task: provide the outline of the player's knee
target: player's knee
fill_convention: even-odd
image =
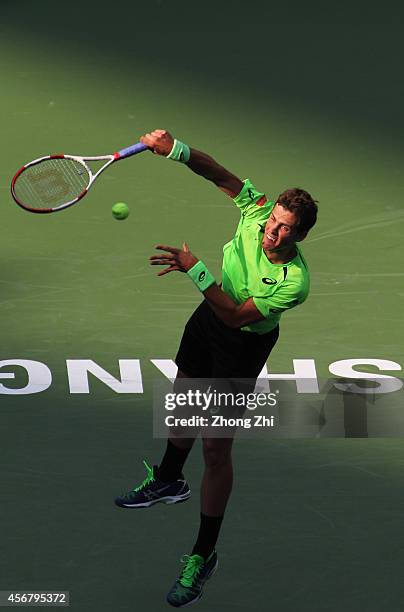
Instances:
[[[203,440],[203,453],[205,465],[210,468],[216,468],[231,463],[231,443],[213,438],[207,438]]]

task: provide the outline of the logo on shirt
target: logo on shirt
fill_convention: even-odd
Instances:
[[[263,279],[262,277],[262,282],[267,285],[273,285],[277,284],[277,280],[271,278],[265,277]]]
[[[200,273],[198,277],[198,282],[202,282],[204,280],[205,276],[205,271],[204,271],[200,272]]]

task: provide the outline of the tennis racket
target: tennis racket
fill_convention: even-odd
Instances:
[[[106,168],[117,161],[147,150],[147,146],[141,143],[137,143],[110,155],[87,157],[61,154],[42,157],[34,160],[20,168],[13,178],[11,185],[11,193],[16,203],[25,210],[35,213],[51,213],[66,209],[81,200],[88,192],[95,181]],[[100,162],[107,160],[97,171],[91,169],[88,162]]]

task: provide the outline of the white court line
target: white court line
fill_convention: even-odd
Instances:
[[[335,530],[336,526],[334,522],[328,517],[320,511],[317,509],[308,504],[304,504],[304,507],[308,508],[309,510],[320,517],[325,521]]]
[[[404,216],[404,211],[399,210],[397,211],[387,211],[367,216],[364,220],[371,223],[379,221],[384,222],[392,219],[396,219]],[[338,231],[348,229],[352,227],[353,225],[357,227],[361,227],[362,219],[356,219],[349,222],[343,223],[336,225],[333,229]],[[326,231],[325,233],[327,234],[330,232]]]
[[[337,296],[356,295],[358,294],[363,295],[369,295],[373,294],[374,295],[380,293],[380,291],[379,290],[369,291],[358,291],[346,292],[342,287],[340,292],[323,292],[319,293],[313,292],[309,294],[313,297],[316,296],[316,297],[321,296],[334,296],[339,295]]]
[[[323,239],[332,238],[361,231],[370,229],[384,227],[397,223],[401,220],[404,220],[404,216],[400,216],[399,218],[395,218],[388,221],[382,222],[377,222],[371,223],[361,226],[341,231],[337,231],[333,233],[327,233],[306,241],[306,244],[312,243]]]
[[[345,277],[350,278],[356,278],[357,276],[362,277],[397,277],[404,276],[404,272],[393,272],[371,273],[372,272],[366,273],[353,272],[347,273],[342,273],[337,271],[331,272],[319,271],[315,273],[316,277],[323,275],[328,277],[333,276]]]
[[[1,306],[8,304],[13,304],[17,302],[26,301],[27,303],[37,299],[44,298],[45,300],[47,296],[42,293],[34,296],[29,295],[25,295],[20,297],[16,297],[12,299],[4,300],[0,301]],[[74,290],[70,287],[65,287],[67,288],[62,288],[55,290],[51,292],[52,295],[61,293]]]

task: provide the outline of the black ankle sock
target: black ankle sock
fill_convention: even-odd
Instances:
[[[197,554],[201,556],[206,560],[213,551],[216,544],[223,519],[223,516],[209,516],[202,513],[200,515],[201,518],[200,527],[197,540],[192,551],[191,555]]]
[[[165,482],[172,482],[178,479],[181,475],[183,467],[191,448],[183,449],[176,446],[168,439],[167,442],[167,447],[164,456],[160,465],[156,471],[156,477]]]

